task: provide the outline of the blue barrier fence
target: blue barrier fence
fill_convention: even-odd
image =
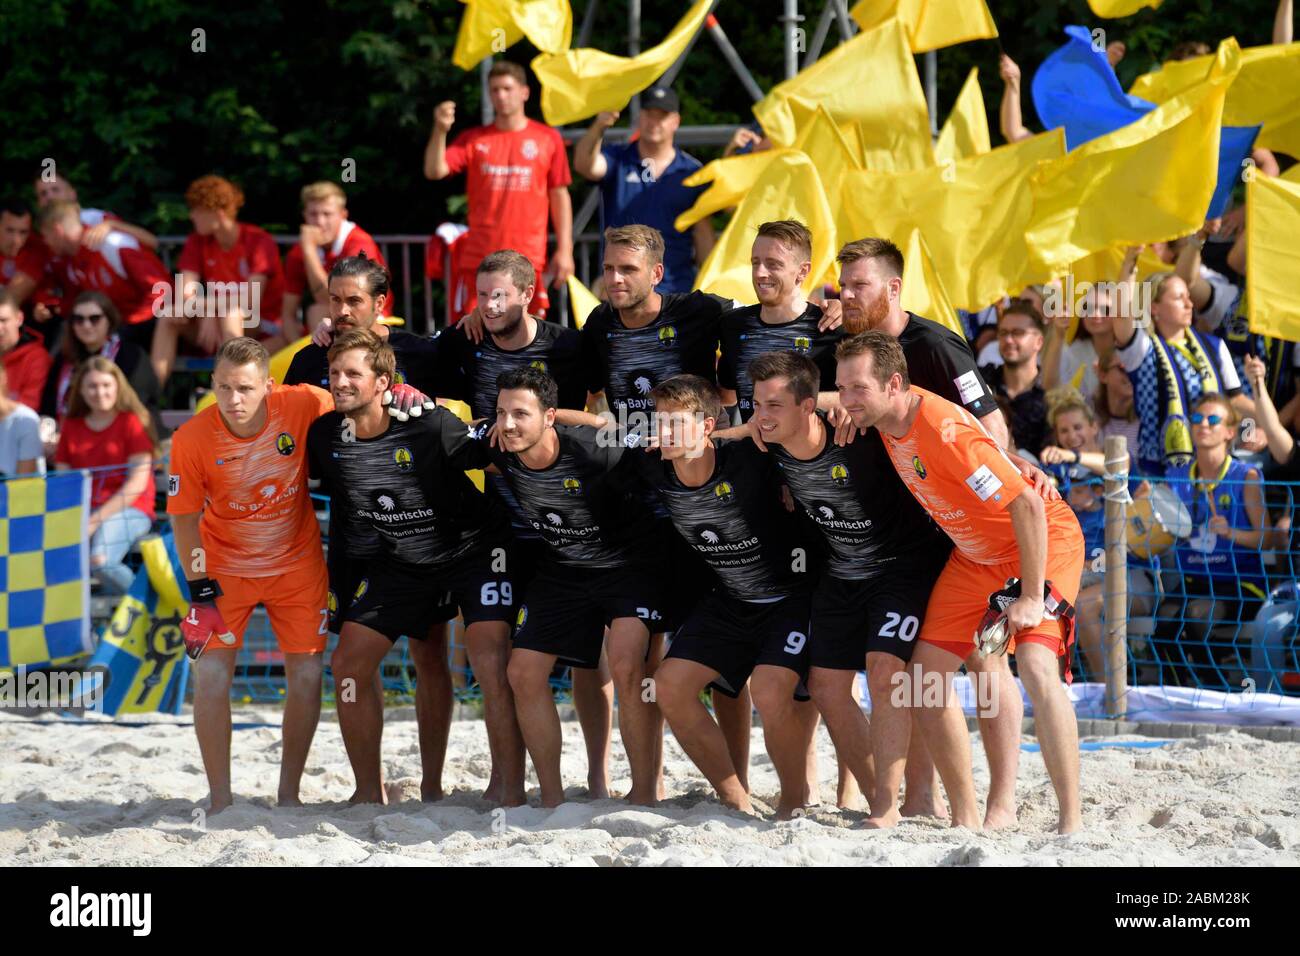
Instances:
[[[1136,502],[1128,513],[1127,682],[1130,686],[1200,688],[1207,690],[1269,692],[1300,698],[1300,598],[1295,577],[1300,558],[1291,525],[1299,483],[1224,481],[1211,486],[1151,478],[1144,487],[1130,486]],[[1085,528],[1093,527],[1078,604],[1078,636],[1071,664],[1077,680],[1105,682],[1107,662],[1101,643],[1107,624],[1102,597],[1107,574],[1096,515],[1102,500],[1100,479],[1065,489]],[[276,701],[283,697],[283,662],[267,617],[259,611],[250,623],[237,664],[234,699],[252,702]],[[414,668],[405,641],[400,641],[381,668],[384,688],[396,698],[409,698],[414,688]],[[450,665],[458,698],[469,701],[478,697],[458,621],[449,625]],[[1253,483],[1266,512],[1263,528],[1253,529],[1244,503]],[[116,600],[102,594],[92,602],[100,627],[111,614]],[[329,502],[314,495],[324,539]],[[158,471],[158,515],[164,515],[165,475]],[[1227,526],[1235,526],[1239,540],[1259,529],[1258,541],[1230,542]],[[557,674],[553,682],[560,694],[569,692],[568,674]],[[138,553],[127,553],[127,566],[139,568]]]

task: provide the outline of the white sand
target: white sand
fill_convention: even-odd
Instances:
[[[305,809],[273,808],[280,750],[278,727],[234,732],[236,806],[197,827],[194,812],[207,793],[192,727],[155,715],[146,727],[62,724],[56,719],[0,718],[0,864],[117,865],[333,865],[484,864],[537,865],[778,865],[839,864],[980,865],[1295,865],[1300,863],[1300,745],[1261,741],[1235,732],[1180,741],[1153,750],[1111,749],[1082,753],[1085,832],[1068,837],[1053,836],[1054,802],[1039,753],[1022,753],[1019,792],[1023,806],[1018,830],[993,834],[951,830],[936,820],[911,820],[889,834],[862,830],[863,812],[816,809],[803,819],[782,824],[723,811],[671,736],[666,743],[668,802],[656,810],[630,808],[616,800],[588,802],[577,785],[585,782],[585,758],[577,723],[565,722],[564,774],[574,800],[552,811],[531,807],[495,812],[479,796],[490,771],[482,722],[458,721],[453,726],[444,782],[451,795],[435,806],[419,803],[419,759],[412,710],[390,709],[384,744],[386,775],[402,801],[387,807],[348,807],[352,779],[336,724],[326,718],[317,734],[304,784]],[[755,728],[751,784],[758,799],[774,804],[776,779]],[[833,801],[835,762],[823,727],[819,742],[824,797]],[[616,792],[627,788],[627,765],[615,733],[612,773]],[[247,708],[235,720],[278,723],[275,709]],[[989,776],[975,737],[976,784],[983,795]]]

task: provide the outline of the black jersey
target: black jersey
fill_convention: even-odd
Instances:
[[[478,443],[470,437],[468,427],[446,409],[441,408],[404,422],[389,418],[384,433],[368,439],[357,438],[342,413],[331,412],[317,419],[308,430],[308,452],[312,478],[318,478],[331,499],[331,550],[344,548],[348,557],[381,554],[411,565],[442,568],[476,549],[507,541],[509,533],[505,514],[499,502],[479,492],[464,471],[473,466]]]
[[[439,396],[467,402],[475,419],[496,418],[498,397],[497,379],[502,373],[527,364],[548,374],[557,381],[559,407],[582,410],[585,406],[586,391],[580,371],[580,332],[550,322],[539,321],[533,341],[519,350],[504,350],[497,346],[487,333],[479,344],[472,343],[459,327],[449,328],[438,336]],[[517,537],[531,539],[538,537],[525,519],[504,477],[499,474],[488,474],[487,487],[504,501]]]
[[[907,565],[937,551],[950,549],[950,542],[918,504],[898,476],[875,428],[842,447],[834,443],[834,432],[821,411],[817,412],[825,442],[820,452],[808,461],[797,459],[777,443],[768,446],[795,500],[822,532],[827,552],[827,571],[832,577],[858,580],[872,578],[899,564]]]
[[[438,336],[439,396],[463,401],[468,404],[474,419],[495,417],[497,409],[497,379],[503,373],[521,366],[531,366],[548,374],[558,383],[559,407],[580,410],[585,407],[586,391],[580,368],[580,332],[546,321],[538,321],[533,341],[520,349],[506,350],[498,347],[488,333],[479,344],[472,343],[459,327],[448,328]]]
[[[909,378],[912,383],[964,407],[977,418],[982,418],[998,408],[998,402],[979,371],[974,354],[965,339],[948,328],[923,317],[908,312],[909,321],[897,338],[907,361]]]
[[[648,415],[654,406],[649,394],[654,386],[675,375],[688,372],[715,382],[716,356],[722,313],[730,308],[733,301],[698,291],[689,293],[663,294],[660,312],[653,322],[641,328],[628,329],[613,308],[606,303],[592,312],[582,330],[582,369],[588,391],[604,393],[611,410],[620,421],[628,422],[633,411]]]
[[[395,353],[396,371],[393,384],[408,384],[430,396],[440,394],[437,388],[437,346],[434,340],[396,329],[389,329],[387,341]],[[328,348],[308,343],[293,356],[283,384],[308,384],[329,390],[329,374]]]
[[[505,477],[524,518],[546,545],[548,557],[562,565],[611,568],[652,560],[660,544],[653,535],[653,520],[640,495],[642,490],[636,467],[628,456],[645,454],[642,450],[611,443],[595,429],[585,426],[556,426],[560,445],[558,459],[545,469],[530,469],[514,454],[489,446],[486,436],[492,422],[486,422],[476,429],[478,465],[495,464]]]
[[[721,326],[721,354],[718,365],[717,380],[720,387],[736,390],[741,420],[746,422],[753,414],[753,383],[749,375],[749,364],[760,354],[773,351],[794,351],[808,356],[815,362],[821,374],[820,391],[834,391],[836,367],[835,347],[844,335],[839,329],[822,333],[817,326],[823,315],[823,309],[809,302],[804,314],[790,321],[777,324],[765,323],[761,318],[761,306],[754,305],[732,310],[723,316]]]
[[[702,486],[691,487],[681,483],[671,462],[662,460],[657,452],[631,452],[640,456],[641,470],[664,503],[675,529],[713,570],[725,595],[742,600],[764,600],[788,595],[802,588],[809,575],[794,571],[797,561],[796,548],[802,548],[806,563],[807,547],[798,530],[804,523],[785,509],[781,501],[780,480],[773,456],[759,451],[750,440],[715,440],[715,465],[712,475]]]

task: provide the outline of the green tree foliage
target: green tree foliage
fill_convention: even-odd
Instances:
[[[214,170],[240,182],[248,197],[244,218],[284,231],[298,222],[297,191],[308,180],[340,178],[345,160],[355,160],[356,182],[345,184],[353,217],[373,232],[427,232],[444,217],[459,212],[460,182],[428,184],[419,171],[433,106],[444,98],[458,101],[458,130],[475,121],[480,109],[478,74],[460,71],[449,62],[463,6],[455,0],[293,0],[287,4],[232,0],[220,4],[158,0],[0,0],[0,104],[0,165],[6,188],[27,190],[43,159],[53,158],[88,203],[109,207],[161,233],[188,230],[182,195],[190,180]],[[1070,22],[1103,27],[1130,49],[1118,72],[1125,83],[1160,60],[1178,40],[1198,38],[1211,43],[1233,34],[1245,45],[1269,42],[1274,0],[1168,0],[1162,8],[1119,21],[1098,22],[1083,1],[992,0],[1004,47],[1021,64],[1027,83],[1036,64],[1062,41],[1061,29]],[[701,37],[677,83],[687,123],[736,123],[752,121],[748,99],[709,37]],[[781,3],[722,0],[717,15],[761,86],[768,88],[782,77]],[[997,75],[998,44],[987,40],[939,52],[939,107],[944,116],[971,65],[980,66],[993,129],[1001,87]],[[602,0],[590,44],[616,54],[627,52],[627,7],[617,0]],[[643,4],[642,49],[657,43],[689,4],[664,1]],[[820,0],[801,2],[809,38],[821,9]],[[523,41],[506,55],[525,64],[536,52]],[[574,0],[576,35],[586,0]],[[720,151],[700,148],[694,151],[706,160]],[[539,115],[536,88],[529,114]],[[1036,122],[1026,95],[1026,121]]]

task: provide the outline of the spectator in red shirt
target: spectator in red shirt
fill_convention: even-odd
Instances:
[[[40,399],[52,361],[40,332],[24,327],[23,314],[15,297],[5,290],[0,290],[0,353],[7,375],[8,395],[35,411],[39,409]]]
[[[181,307],[160,317],[153,339],[151,354],[155,373],[165,380],[170,373],[181,339],[200,350],[201,354],[211,355],[228,339],[247,334],[260,339],[271,353],[286,344],[278,330],[285,284],[278,249],[272,236],[257,226],[237,221],[236,216],[245,199],[240,187],[221,177],[209,174],[191,183],[185,197],[194,230],[187,238],[177,263],[181,284]]]
[[[29,316],[50,347],[56,347],[59,338],[60,324],[58,319],[59,291],[52,283],[46,266],[50,253],[40,236],[34,233],[32,208],[22,199],[8,199],[0,203],[0,288],[9,291],[21,308],[30,298],[32,307]]]
[[[88,359],[79,369],[71,385],[72,397],[54,459],[57,470],[92,469],[92,496],[88,530],[90,537],[90,568],[97,573],[104,593],[123,594],[131,585],[133,574],[123,561],[135,541],[149,532],[155,516],[152,466],[157,449],[148,414],[116,364],[101,355]]]
[[[125,337],[146,349],[150,347],[156,315],[169,306],[172,298],[171,280],[160,260],[131,234],[113,228],[98,249],[90,249],[84,242],[88,230],[82,220],[80,207],[69,201],[56,201],[42,209],[40,219],[41,235],[56,257],[50,264],[64,291],[63,312],[69,312],[72,302],[81,291],[92,290],[104,292],[114,303],[123,317]]]
[[[282,334],[289,343],[299,336],[297,313],[306,290],[312,295],[305,314],[308,332],[314,331],[320,320],[329,314],[328,274],[337,260],[361,254],[386,266],[384,259],[371,235],[349,220],[344,190],[334,182],[322,181],[305,186],[301,193],[304,224],[300,227],[300,243],[290,249],[285,259],[285,286],[281,315]]]
[[[492,251],[513,248],[528,257],[538,275],[533,313],[544,316],[548,305],[546,286],[559,285],[574,273],[571,199],[567,190],[572,178],[563,141],[557,130],[526,117],[523,109],[530,93],[525,72],[518,64],[502,61],[494,64],[489,73],[489,93],[494,111],[494,123],[464,131],[448,146],[446,137],[455,119],[455,102],[446,101],[436,106],[432,133],[423,158],[425,177],[437,181],[462,171],[466,172],[469,232],[462,242],[467,244],[460,261],[470,264],[459,269],[452,282],[453,309],[458,315],[474,307],[477,264]],[[549,271],[546,258],[548,212],[557,239]]]

